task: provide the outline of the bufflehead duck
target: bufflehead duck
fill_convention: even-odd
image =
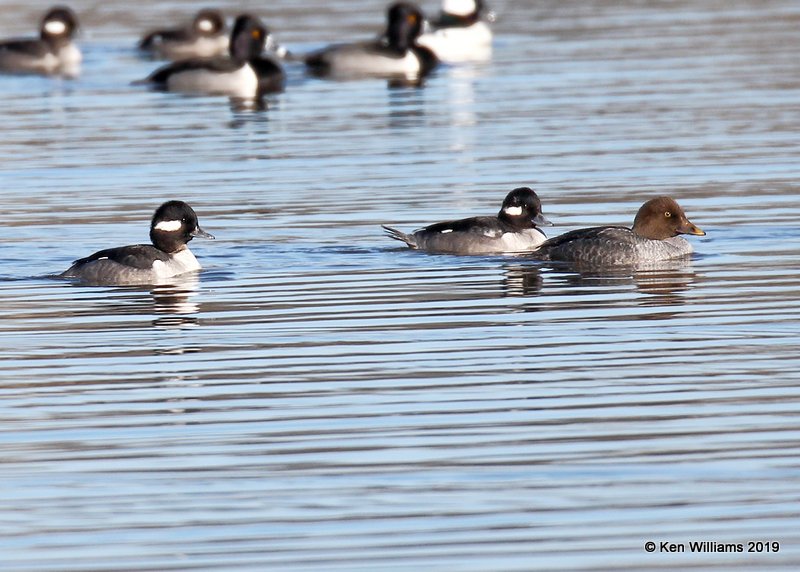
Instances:
[[[491,57],[492,32],[487,22],[482,19],[484,8],[483,0],[443,0],[441,12],[438,19],[431,23],[431,30],[426,32],[419,37],[418,43],[432,50],[441,61],[451,63],[469,61],[485,61]]]
[[[422,13],[416,5],[408,2],[397,2],[389,7],[387,14],[387,29],[382,37],[374,41],[329,46],[306,56],[305,63],[311,73],[315,75],[324,76],[340,79],[370,77],[416,79],[423,78],[439,63],[434,54],[427,48],[419,46],[416,41],[421,32],[424,19]]]
[[[77,18],[70,8],[63,6],[52,7],[41,20],[39,39],[16,39],[0,42],[0,71],[10,73],[50,75],[59,75],[67,77],[75,77],[79,74],[82,57],[81,52],[71,40],[78,28]]]
[[[157,70],[140,83],[148,83],[159,89],[192,94],[225,95],[238,98],[250,99],[258,97],[263,94],[282,90],[285,82],[285,75],[281,66],[274,60],[260,56],[268,36],[268,31],[257,17],[241,14],[235,21],[231,36],[229,49],[231,57],[207,59],[194,58],[180,61],[165,66]]]
[[[687,256],[693,252],[692,245],[678,234],[704,236],[705,232],[689,221],[681,207],[671,197],[663,196],[646,201],[637,213],[632,228],[617,226],[604,226],[575,230],[548,240],[537,249],[533,256],[543,260],[564,261],[594,266],[627,265],[655,262]]]
[[[190,25],[180,28],[158,30],[148,33],[139,43],[139,49],[158,57],[173,60],[192,58],[208,58],[228,54],[229,36],[224,18],[221,12],[213,9],[202,9],[196,15]]]
[[[389,237],[406,243],[410,248],[439,253],[462,254],[508,254],[528,252],[532,251],[546,240],[545,234],[535,225],[552,225],[541,213],[541,202],[535,192],[527,187],[520,187],[510,192],[505,198],[497,216],[484,216],[437,223],[408,234],[384,225],[383,227]]]
[[[202,269],[199,263],[186,244],[195,237],[214,239],[214,237],[202,230],[199,226],[196,214],[190,206],[182,201],[172,200],[161,205],[156,211],[151,221],[150,234],[152,245],[132,245],[98,251],[90,256],[75,261],[60,277],[78,279],[85,283],[103,285],[155,284],[175,276]]]

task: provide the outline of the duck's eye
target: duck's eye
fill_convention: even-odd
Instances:
[[[669,211],[666,211],[664,214],[664,215],[666,218],[670,218],[672,215],[673,214]]]

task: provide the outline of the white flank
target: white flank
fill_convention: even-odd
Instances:
[[[521,215],[523,211],[522,207],[505,207],[507,208],[503,209],[505,213],[506,214],[510,216],[517,216]]]
[[[491,58],[492,50],[492,32],[486,22],[479,21],[466,28],[454,27],[447,27],[426,33],[419,37],[418,43],[432,50],[440,60],[450,63],[472,61],[486,61]]]
[[[157,230],[168,232],[173,232],[179,230],[182,226],[182,220],[173,220],[171,221],[161,221],[154,227],[156,231]]]
[[[203,31],[205,32],[209,32],[213,30],[214,28],[214,23],[207,19],[204,19],[198,22],[198,28]]]
[[[420,62],[416,55],[410,50],[401,58],[387,56],[366,51],[360,45],[345,45],[335,49],[331,54],[331,74],[335,77],[347,78],[352,77],[377,76],[382,77],[404,76],[410,78],[416,77],[420,71]]]
[[[476,7],[474,0],[443,0],[442,7],[442,11],[457,16],[467,16],[473,13]]]
[[[258,87],[258,79],[254,71],[248,63],[241,68],[229,73],[221,73],[208,70],[194,70],[175,73],[168,80],[167,85],[170,90],[194,94],[213,94],[228,95],[233,97],[252,98],[256,96]]]
[[[58,35],[62,34],[66,31],[67,27],[63,21],[57,20],[51,20],[44,23],[44,28],[49,34]]]

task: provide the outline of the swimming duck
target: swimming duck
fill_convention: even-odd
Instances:
[[[185,202],[173,200],[164,203],[156,210],[152,218],[150,228],[150,238],[153,245],[133,245],[101,250],[87,257],[75,261],[71,267],[59,276],[63,278],[73,278],[85,283],[104,285],[155,284],[175,276],[202,269],[199,263],[186,244],[195,237],[213,239],[214,237],[200,228],[197,217],[193,209]]]
[[[526,186],[512,190],[505,198],[497,216],[481,216],[437,223],[407,234],[385,225],[383,227],[388,237],[404,242],[411,248],[437,253],[463,254],[467,255],[484,254],[512,254],[532,251],[546,240],[545,234],[536,225],[552,225],[541,213],[541,202],[535,192]]]
[[[285,74],[280,64],[269,58],[261,57],[268,35],[268,31],[257,17],[241,14],[235,21],[229,44],[230,57],[207,59],[193,58],[169,64],[157,70],[140,83],[150,84],[159,89],[191,94],[226,95],[237,98],[250,99],[258,97],[263,94],[282,90],[285,82]]]
[[[65,6],[57,6],[50,9],[43,17],[40,26],[40,38],[13,39],[0,42],[0,71],[9,73],[49,75],[59,75],[67,77],[75,77],[79,74],[82,57],[81,52],[72,41],[78,27],[77,18],[72,10]]]
[[[165,59],[176,60],[191,58],[208,58],[227,54],[229,47],[229,38],[224,17],[220,11],[212,9],[202,9],[195,16],[191,24],[186,27],[157,30],[149,33],[143,37],[138,46],[140,50]]]
[[[418,79],[423,77],[436,67],[438,61],[430,49],[418,45],[416,41],[422,30],[424,16],[417,6],[408,2],[397,2],[389,7],[387,14],[387,27],[385,35],[374,41],[333,45],[312,53],[305,58],[305,63],[311,73],[340,79],[369,77]]]
[[[691,244],[679,235],[684,234],[704,236],[705,232],[689,221],[682,209],[673,198],[662,196],[646,201],[637,212],[632,229],[621,226],[604,226],[575,230],[547,240],[532,254],[540,260],[563,261],[595,266],[628,265],[660,261],[687,256],[693,252]]]

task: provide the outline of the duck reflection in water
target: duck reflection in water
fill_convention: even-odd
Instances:
[[[506,296],[511,297],[515,297],[536,296],[540,294],[543,286],[543,278],[540,268],[532,264],[509,264],[504,266],[505,275],[503,279],[503,289]]]
[[[153,326],[160,328],[181,328],[189,326],[193,327],[199,324],[198,314],[200,310],[199,304],[193,299],[199,291],[199,279],[197,275],[180,276],[181,280],[172,284],[155,286],[150,291],[153,301],[153,313],[161,316],[153,320]]]
[[[620,266],[590,269],[570,267],[563,265],[548,264],[554,271],[547,274],[547,281],[551,284],[561,282],[566,286],[563,291],[559,291],[559,296],[573,296],[581,300],[580,305],[588,304],[596,305],[597,301],[587,302],[592,296],[613,294],[615,292],[630,292],[630,286],[634,286],[639,293],[652,295],[638,299],[639,306],[648,306],[681,305],[685,303],[684,293],[690,290],[698,277],[687,257],[669,260],[634,266]],[[624,305],[630,305],[631,300],[626,298]]]

